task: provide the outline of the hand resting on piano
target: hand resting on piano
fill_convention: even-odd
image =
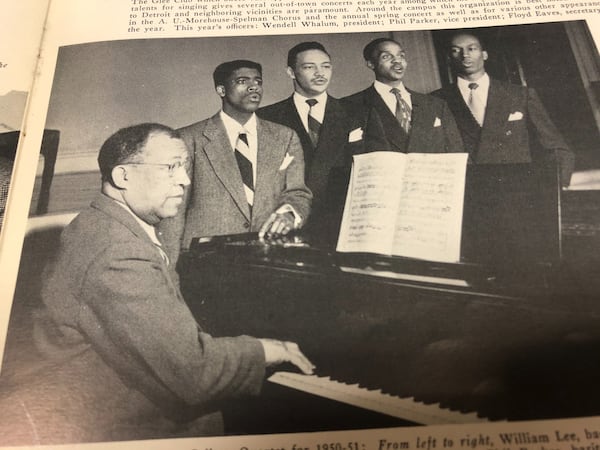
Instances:
[[[309,375],[313,373],[315,367],[301,351],[296,343],[263,338],[259,340],[263,346],[265,357],[265,361],[268,366],[289,362],[297,367],[305,374]]]

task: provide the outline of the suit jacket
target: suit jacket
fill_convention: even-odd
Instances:
[[[312,195],[304,182],[304,161],[299,139],[294,130],[257,118],[258,149],[257,154],[257,171],[253,209],[251,213],[244,193],[242,181],[236,160],[220,116],[217,115],[179,130],[188,147],[192,163],[191,184],[186,190],[183,204],[176,217],[163,221],[160,226],[172,261],[176,260],[180,250],[188,248],[192,238],[258,231],[267,218],[283,204],[290,204],[304,220],[309,216]]]
[[[318,222],[321,226],[329,220],[335,220],[338,212],[342,209],[348,184],[353,154],[362,152],[363,140],[353,138],[353,142],[349,142],[350,133],[362,127],[360,121],[347,110],[339,99],[329,96],[327,100],[323,122],[320,131],[319,140],[315,148],[295,106],[293,96],[282,101],[262,108],[258,112],[259,117],[281,124],[293,129],[298,134],[304,153],[306,184],[313,193],[313,202],[310,223]]]
[[[59,429],[71,430],[64,442],[220,434],[223,430],[218,404],[221,399],[259,392],[265,371],[264,353],[258,340],[245,336],[234,338],[213,338],[201,330],[171,279],[168,268],[156,246],[131,214],[111,199],[101,195],[66,228],[61,235],[61,246],[56,262],[44,282],[42,296],[46,309],[38,321],[38,339],[47,356],[57,362],[57,369],[49,370],[53,381],[41,398],[56,395],[51,414],[58,414]],[[37,415],[34,401],[31,411]],[[51,435],[49,441],[59,439]],[[60,404],[60,411],[53,411]]]
[[[373,86],[343,99],[344,103],[354,110],[361,112],[363,125],[365,132],[365,151],[395,151],[407,153],[413,152],[426,153],[465,152],[462,141],[452,114],[445,102],[435,97],[410,91],[412,104],[411,127],[408,135],[402,128],[397,120]]]
[[[529,163],[538,158],[537,151],[558,158],[562,171],[563,183],[568,184],[574,163],[574,156],[548,115],[535,90],[530,88],[490,79],[490,83],[483,127],[478,125],[464,100],[456,83],[433,93],[445,99],[453,113],[464,143],[472,161],[477,164],[522,163]]]

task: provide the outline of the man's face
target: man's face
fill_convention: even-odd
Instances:
[[[316,49],[312,49],[301,52],[297,56],[294,68],[288,67],[288,73],[294,81],[295,90],[300,94],[306,97],[314,97],[326,91],[332,76],[332,65],[329,56],[321,50]]]
[[[367,64],[375,73],[376,79],[381,82],[387,84],[396,84],[403,79],[408,64],[407,63],[405,52],[398,43],[390,41],[385,41],[378,44]]]
[[[185,143],[180,139],[172,138],[164,133],[158,132],[150,135],[141,153],[135,156],[133,162],[124,164],[127,174],[127,188],[123,194],[123,198],[132,211],[143,220],[150,224],[155,224],[165,218],[175,216],[182,201],[185,186],[191,183],[186,170],[188,163],[188,155]],[[169,169],[169,165],[174,165],[174,169]]]
[[[223,100],[223,109],[227,112],[232,110],[241,113],[254,113],[259,107],[263,92],[262,83],[262,76],[258,70],[251,68],[241,68],[234,71],[224,84],[217,86],[217,93]]]
[[[488,57],[487,51],[483,50],[480,42],[477,37],[467,34],[462,34],[454,37],[451,42],[450,55],[451,64],[458,75],[467,78],[476,78],[485,72],[484,63]]]

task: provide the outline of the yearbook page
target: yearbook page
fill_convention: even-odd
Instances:
[[[18,76],[35,67],[32,83],[9,88],[29,93],[25,120],[10,127],[27,131],[20,138],[0,245],[0,348],[4,349],[0,381],[0,448],[288,449],[339,450],[394,449],[595,449],[600,445],[599,338],[598,190],[600,110],[599,9],[595,1],[286,0],[51,0],[48,9],[30,6],[27,19],[11,22],[18,30],[38,22],[26,42],[41,40],[38,56],[26,58]],[[329,202],[328,189],[356,191],[358,164],[349,178],[352,156],[370,160],[378,149],[395,154],[420,154],[418,150],[456,155],[456,173],[471,165],[527,168],[551,160],[560,167],[561,245],[563,258],[557,265],[532,263],[531,272],[504,260],[502,272],[479,266],[474,280],[457,263],[457,248],[419,259],[418,239],[396,237],[413,206],[377,210],[377,253],[407,254],[416,260],[405,266],[359,257],[344,271],[343,253],[334,251],[337,238],[321,247],[296,238],[281,243],[247,242],[247,232],[258,233],[252,221],[274,188],[286,194],[285,225],[318,234],[340,222],[317,225],[318,213],[330,220],[344,200]],[[230,204],[248,220],[230,233],[240,240],[205,249],[185,243],[176,262],[156,246],[163,239],[140,209],[100,196],[127,187],[134,173],[146,183],[137,196],[122,196],[126,201],[151,198],[164,180],[177,180],[177,193],[168,193],[161,215],[184,217],[185,223],[208,218],[216,226],[229,221]],[[118,165],[122,178],[102,177],[97,156],[108,139],[123,128],[157,123],[170,133],[153,160],[125,160]],[[256,113],[257,189],[249,203],[221,112],[233,104],[235,112]],[[383,188],[366,191],[370,204],[399,205],[403,187],[391,161],[376,159]],[[267,355],[250,336],[275,340],[282,354],[304,355],[315,367],[313,375],[300,375],[294,363],[263,368]],[[242,60],[252,74],[225,83],[215,69],[223,63]],[[458,242],[461,214],[455,214],[452,224],[435,226]],[[6,76],[18,60],[0,53],[0,76]],[[161,159],[175,150],[190,156],[177,164]],[[456,182],[449,205],[453,211],[462,184]],[[440,174],[434,184],[446,193],[449,181]],[[301,215],[309,195],[312,191],[312,213]],[[374,271],[408,276],[372,277]],[[299,43],[309,50],[288,55]],[[485,208],[511,208],[491,201]],[[99,275],[97,269],[106,263],[112,269]],[[223,189],[236,193],[211,198]],[[314,97],[326,105],[303,102]],[[211,201],[220,207],[203,211]]]

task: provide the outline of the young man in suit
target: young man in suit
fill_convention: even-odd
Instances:
[[[190,152],[191,166],[191,184],[184,197],[184,204],[177,216],[165,222],[162,228],[172,260],[176,260],[180,250],[188,248],[192,238],[241,233],[257,231],[260,237],[283,235],[302,226],[309,215],[312,196],[304,181],[304,160],[299,138],[292,129],[255,117],[262,97],[262,68],[257,62],[237,60],[220,64],[213,73],[215,89],[222,102],[222,109],[212,117],[179,130]]]
[[[471,161],[476,164],[529,163],[535,159],[533,152],[533,143],[536,139],[542,152],[558,159],[561,169],[562,184],[568,186],[574,163],[574,157],[561,135],[551,120],[534,89],[511,84],[490,78],[485,69],[485,62],[488,58],[488,54],[479,38],[472,33],[460,32],[451,39],[448,54],[451,65],[457,77],[455,83],[434,93],[446,100],[453,113]]]
[[[352,155],[362,151],[362,132],[359,121],[342,105],[341,101],[333,97],[327,92],[333,73],[333,65],[329,54],[322,44],[315,42],[302,42],[290,49],[287,58],[287,72],[293,83],[294,92],[291,96],[277,103],[261,108],[257,113],[260,117],[289,127],[295,130],[300,138],[304,154],[306,183],[313,193],[313,202],[311,215],[308,225],[320,234],[324,233],[323,226],[330,230],[332,235],[336,236],[348,181]]]
[[[119,130],[103,144],[98,159],[102,177],[102,193],[63,232],[58,257],[44,283],[42,295],[47,314],[38,315],[35,334],[41,347],[54,364],[46,381],[29,381],[15,411],[2,406],[4,414],[0,424],[3,436],[13,436],[21,428],[22,438],[18,443],[64,443],[222,434],[223,426],[219,405],[222,400],[260,392],[266,365],[288,361],[310,374],[312,366],[295,344],[246,336],[213,338],[199,326],[170,276],[167,259],[155,226],[162,220],[175,215],[182,202],[184,187],[190,183],[187,172],[188,152],[178,133],[167,127],[156,124],[143,124]],[[26,427],[2,428],[11,421],[37,424],[33,434]]]
[[[375,74],[374,84],[366,89],[343,99],[346,105],[361,113],[364,131],[365,151],[387,151],[432,153],[455,152],[464,152],[462,142],[452,114],[445,102],[439,98],[414,92],[405,87],[403,81],[408,65],[405,51],[401,44],[389,38],[378,38],[366,45],[362,53],[367,65]]]

